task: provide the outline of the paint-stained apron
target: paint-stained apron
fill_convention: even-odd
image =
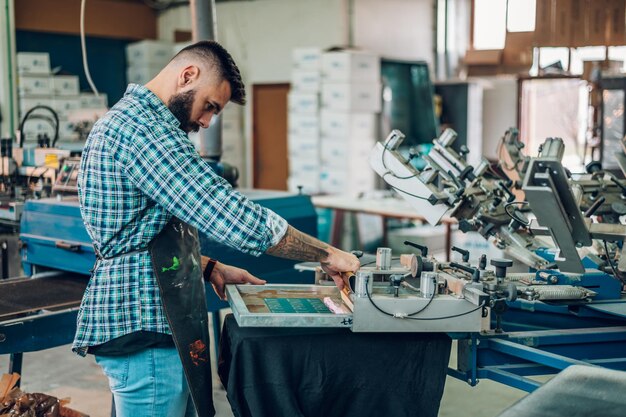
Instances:
[[[215,413],[212,396],[212,377],[211,373],[208,328],[208,315],[201,263],[198,234],[196,229],[176,218],[172,218],[162,231],[149,243],[149,250],[165,313],[175,344],[181,360],[193,403],[199,417],[213,417]]]

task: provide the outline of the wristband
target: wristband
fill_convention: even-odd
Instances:
[[[210,278],[217,261],[213,259],[209,259],[209,260],[203,272],[203,277],[205,281],[210,281]]]

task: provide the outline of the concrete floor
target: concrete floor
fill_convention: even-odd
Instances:
[[[110,412],[111,397],[106,379],[91,356],[82,358],[72,354],[69,345],[43,351],[24,354],[23,378],[22,387],[27,392],[42,392],[62,398],[71,398],[71,407],[88,414],[92,417],[108,417]],[[448,377],[439,413],[440,417],[472,416],[489,417],[495,416],[524,396],[527,393],[484,379],[475,387],[470,387],[467,383]],[[216,388],[214,392],[214,399],[218,417],[233,417],[224,389]],[[9,355],[0,355],[0,374],[7,371],[9,360]],[[222,387],[215,376],[214,377],[214,387]],[[454,347],[451,362],[455,360]]]

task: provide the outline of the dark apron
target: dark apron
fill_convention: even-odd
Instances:
[[[148,248],[152,261],[154,271],[160,291],[163,308],[181,361],[190,392],[198,417],[213,417],[215,413],[212,396],[212,376],[211,372],[208,327],[208,313],[206,303],[205,289],[202,273],[198,234],[196,229],[176,218],[172,218],[162,231],[151,241]]]

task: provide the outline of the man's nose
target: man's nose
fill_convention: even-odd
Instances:
[[[209,113],[204,115],[198,120],[198,124],[203,128],[207,128],[209,127],[212,116],[212,113]]]

